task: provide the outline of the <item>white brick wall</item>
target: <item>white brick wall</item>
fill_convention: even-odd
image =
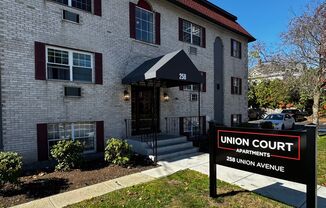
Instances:
[[[161,46],[155,46],[142,43],[129,38],[129,0],[102,0],[102,17],[64,6],[45,0],[1,0],[0,31],[0,59],[3,107],[3,133],[5,150],[16,151],[24,156],[25,161],[37,161],[36,123],[43,123],[89,121],[100,121],[104,119],[105,137],[116,136],[120,137],[124,136],[124,119],[131,117],[131,103],[123,101],[123,91],[128,87],[130,93],[130,87],[121,85],[121,79],[144,61],[176,50],[183,49],[188,53],[190,44],[178,41],[178,16],[198,24],[206,28],[206,48],[198,47],[198,56],[189,55],[198,69],[207,73],[207,93],[202,93],[201,110],[202,114],[213,118],[214,113],[213,76],[214,70],[213,65],[214,61],[213,44],[218,35],[223,41],[224,46],[225,114],[225,123],[230,124],[230,114],[243,114],[243,118],[247,118],[247,44],[246,39],[242,37],[165,1],[150,0],[155,11],[161,12]],[[74,83],[61,81],[45,81],[35,80],[34,53],[34,41],[103,53],[103,85]],[[161,89],[161,97],[166,91],[171,98],[170,102],[161,102],[161,117],[163,126],[164,117],[175,116],[196,116],[198,103],[189,101],[189,92],[181,91],[177,88]],[[243,96],[230,96],[230,76],[243,77]],[[230,38],[240,40],[245,49],[241,60],[230,56]],[[65,85],[82,87],[83,98],[78,99],[64,98],[62,89]],[[81,25],[62,21],[62,8],[80,14],[81,20]]]

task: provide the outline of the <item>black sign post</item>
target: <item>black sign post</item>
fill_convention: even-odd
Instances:
[[[264,175],[305,184],[307,185],[307,207],[317,207],[316,160],[316,129],[313,125],[302,131],[283,131],[256,129],[235,128],[217,127],[214,123],[210,123],[209,137],[210,143],[210,197],[217,197],[217,185],[216,181],[217,171],[216,164]]]
[[[307,158],[307,165],[308,177],[306,185],[306,194],[307,192],[306,199],[306,207],[317,207],[317,177],[316,179],[317,171],[317,165],[316,163],[317,159],[316,132],[316,128],[313,126],[308,126],[307,129]]]

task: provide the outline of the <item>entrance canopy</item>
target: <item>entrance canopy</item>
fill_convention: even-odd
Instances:
[[[162,86],[169,87],[173,87],[185,85],[196,84],[200,84],[204,82],[204,79],[199,71],[184,51],[185,50],[180,50],[165,55],[163,56],[146,61],[129,74],[122,80],[122,84],[140,84],[155,80],[155,82],[159,82]]]

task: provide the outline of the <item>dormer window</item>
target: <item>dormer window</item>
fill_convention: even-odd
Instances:
[[[144,42],[155,44],[160,44],[160,13],[158,13],[153,11],[151,6],[147,1],[143,0],[139,0],[138,4],[137,5],[130,2],[130,37],[137,40]]]

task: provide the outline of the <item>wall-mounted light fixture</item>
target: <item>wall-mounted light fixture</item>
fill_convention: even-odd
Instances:
[[[125,101],[129,101],[130,99],[130,95],[127,89],[126,91],[125,89],[124,94],[124,99]]]
[[[163,96],[165,102],[168,102],[170,98],[167,93],[164,93]]]

